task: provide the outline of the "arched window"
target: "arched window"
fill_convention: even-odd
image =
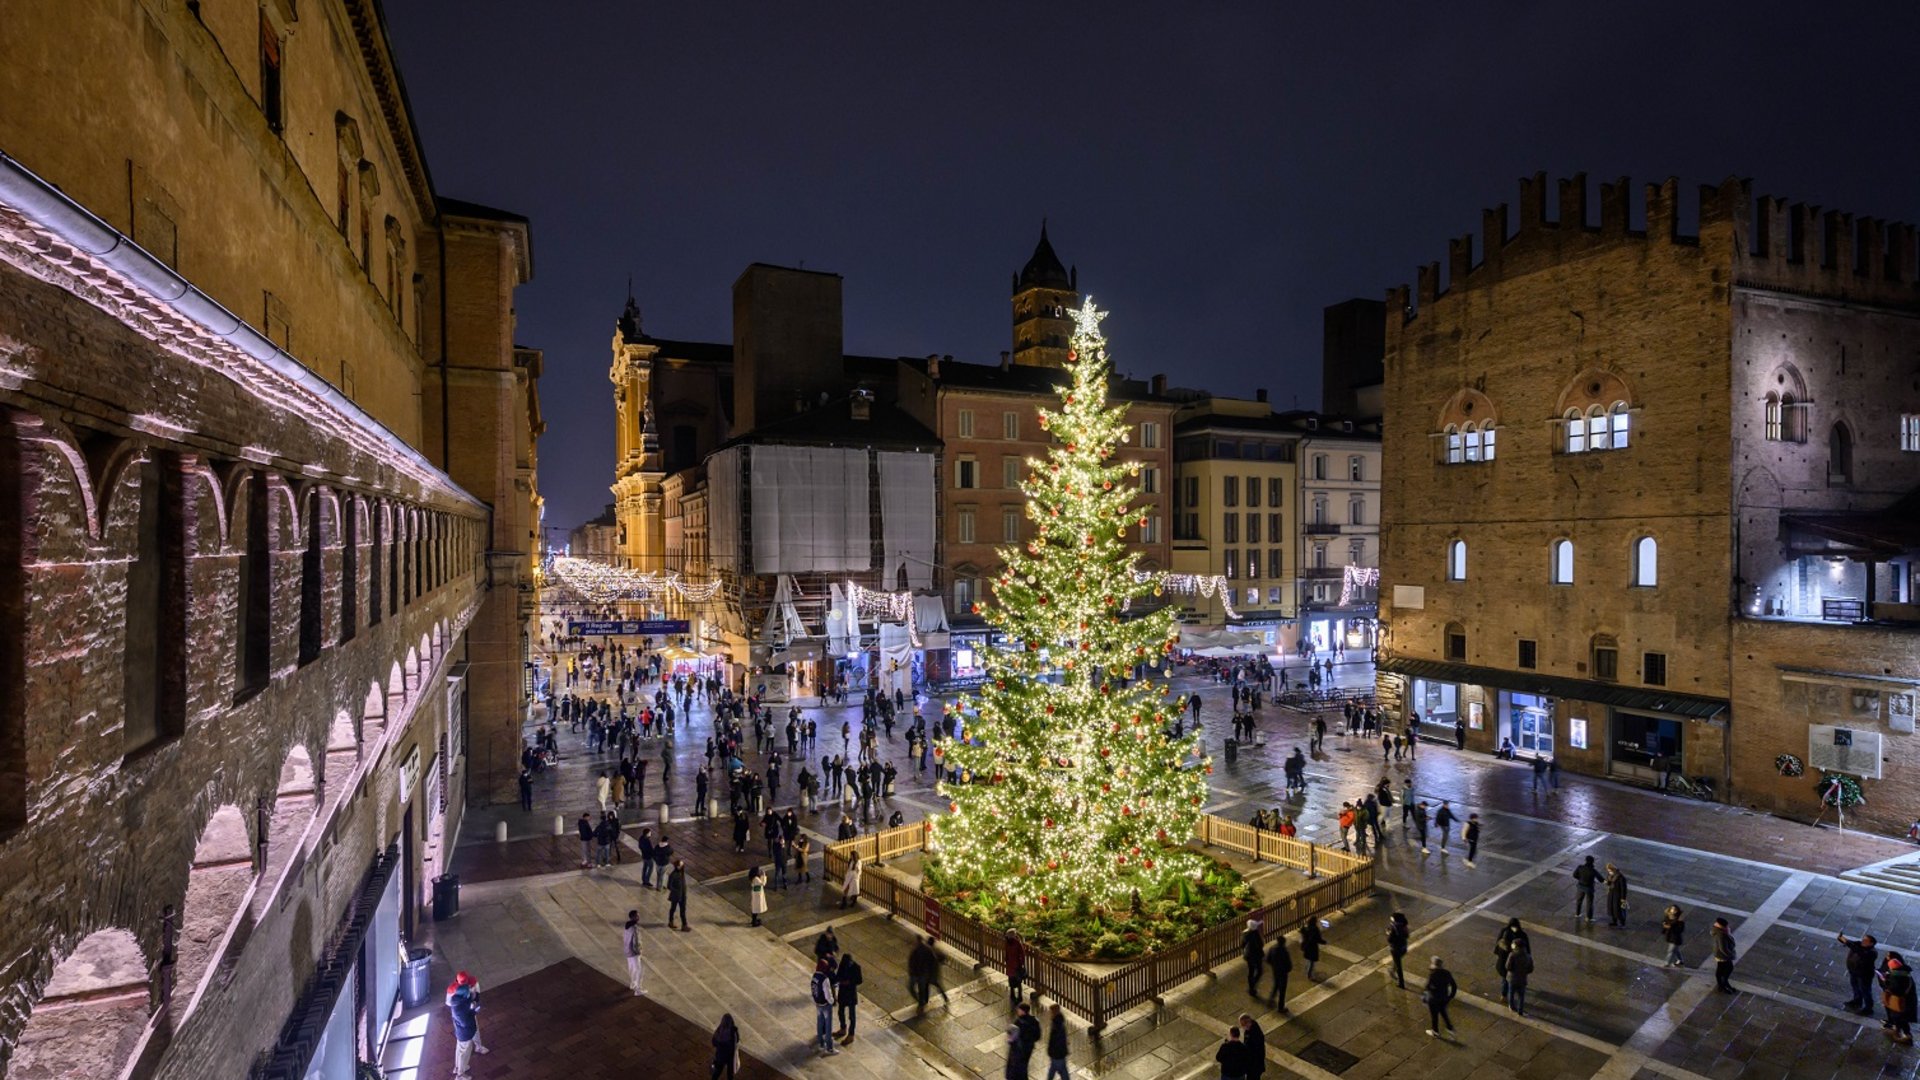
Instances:
[[[1467,580],[1467,546],[1464,540],[1454,539],[1447,546],[1447,579],[1454,581]]]
[[[1635,399],[1631,389],[1619,373],[1596,368],[1580,373],[1564,388],[1556,405],[1557,410],[1565,429],[1564,451],[1568,454],[1626,449],[1629,444],[1630,413]]]
[[[1434,422],[1435,437],[1444,439],[1443,462],[1447,464],[1473,463],[1492,460],[1497,414],[1494,404],[1481,391],[1463,386],[1453,394],[1439,412]],[[1359,480],[1364,469],[1364,460],[1358,456],[1349,459],[1351,479]]]
[[[1464,460],[1468,462],[1476,462],[1481,460],[1481,432],[1476,424],[1470,423],[1465,426],[1463,434],[1464,448]]]
[[[1462,436],[1458,428],[1454,425],[1448,424],[1444,431],[1446,443],[1446,462],[1450,464],[1456,464],[1463,461],[1462,447],[1463,443]]]
[[[1496,430],[1492,422],[1488,421],[1483,425],[1482,436],[1482,461],[1494,461],[1496,454]]]
[[[1587,449],[1586,436],[1587,429],[1581,410],[1574,408],[1568,410],[1565,416],[1566,440],[1565,449],[1567,453],[1582,453]]]
[[[1446,624],[1444,631],[1444,644],[1445,658],[1452,661],[1465,661],[1467,652],[1467,636],[1463,624],[1453,622]]]
[[[1587,410],[1586,420],[1589,451],[1603,451],[1611,448],[1608,436],[1608,421],[1605,409],[1595,404]]]
[[[1853,469],[1853,438],[1850,430],[1845,423],[1835,423],[1831,430],[1829,440],[1828,482],[1830,486],[1842,486],[1851,484]]]
[[[1573,585],[1574,565],[1574,546],[1571,540],[1559,539],[1550,544],[1551,582],[1557,585]]]
[[[1654,587],[1657,583],[1657,541],[1649,536],[1642,536],[1634,542],[1632,553],[1632,584],[1638,587]]]
[[[1629,445],[1629,411],[1625,402],[1616,402],[1610,407],[1608,416],[1611,436],[1611,448],[1617,450],[1626,449]]]
[[[1765,398],[1765,439],[1769,441],[1782,441],[1784,432],[1783,411],[1783,402],[1780,396],[1770,392]]]

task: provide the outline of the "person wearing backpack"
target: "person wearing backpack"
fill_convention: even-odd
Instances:
[[[1525,1016],[1525,992],[1533,966],[1528,942],[1517,939],[1505,959],[1505,981],[1508,986],[1508,1005],[1518,1016]]]
[[[1594,911],[1596,890],[1602,876],[1595,866],[1595,857],[1589,854],[1582,865],[1573,871],[1572,876],[1576,883],[1576,904],[1575,917],[1578,921],[1584,906],[1586,921],[1591,924],[1594,920]]]
[[[832,966],[825,957],[818,960],[810,983],[810,997],[816,1009],[816,1050],[822,1055],[833,1055],[839,1053],[832,1036],[833,1014],[836,1001]]]
[[[1443,1023],[1451,1036],[1456,1030],[1448,1012],[1449,1003],[1458,993],[1457,982],[1445,967],[1441,958],[1436,956],[1431,959],[1430,971],[1421,998],[1430,1010],[1430,1025],[1426,1032],[1430,1037],[1438,1037],[1440,1028]]]
[[[1911,1045],[1913,1041],[1911,1031],[1916,1009],[1915,980],[1900,954],[1889,951],[1885,966],[1879,975],[1886,1017],[1884,1028],[1895,1042],[1901,1045]]]

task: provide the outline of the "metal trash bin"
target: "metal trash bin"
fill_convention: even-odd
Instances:
[[[456,915],[459,910],[459,894],[460,880],[457,875],[447,874],[433,879],[433,898],[432,903],[433,917],[435,921],[444,921]]]
[[[430,973],[432,950],[424,947],[417,947],[409,950],[403,968],[401,980],[401,993],[404,1006],[411,1008],[426,1004],[432,993]]]

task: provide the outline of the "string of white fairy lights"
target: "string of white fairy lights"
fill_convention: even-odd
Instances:
[[[1365,567],[1348,565],[1344,567],[1342,593],[1340,604],[1344,607],[1350,604],[1358,590],[1364,588],[1378,588],[1381,573],[1377,567]]]
[[[690,602],[701,603],[713,599],[722,588],[719,579],[695,582],[670,571],[641,571],[609,563],[557,554],[548,558],[544,571],[549,578],[577,592],[586,600],[599,604],[623,601],[645,602],[671,593]],[[1240,618],[1232,603],[1233,588],[1223,575],[1199,575],[1134,571],[1136,581],[1153,583],[1156,591],[1182,596],[1219,597],[1228,618]],[[871,589],[849,581],[845,586],[860,618],[880,621],[912,623],[914,598],[912,592],[888,592]]]

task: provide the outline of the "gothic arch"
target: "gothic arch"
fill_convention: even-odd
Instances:
[[[1488,396],[1480,390],[1470,387],[1463,387],[1450,396],[1439,413],[1433,430],[1443,430],[1448,426],[1463,427],[1469,423],[1479,424],[1483,428],[1495,425],[1498,421],[1498,411]]]
[[[100,541],[102,516],[93,484],[93,471],[73,432],[64,425],[31,413],[15,412],[10,415],[21,443],[38,447],[46,455],[46,460],[64,465],[73,485],[73,494],[82,511],[83,543],[96,544]],[[51,487],[52,476],[43,471],[38,489],[44,490]]]
[[[1602,367],[1591,367],[1581,372],[1564,385],[1553,414],[1557,418],[1576,408],[1584,411],[1595,405],[1606,409],[1617,403],[1623,403],[1630,409],[1637,407],[1638,403],[1631,387],[1620,374]]]
[[[113,1080],[121,1074],[141,1040],[150,1012],[151,993],[147,955],[133,933],[118,927],[99,930],[82,938],[53,967],[14,1046],[7,1074],[11,1080]]]

